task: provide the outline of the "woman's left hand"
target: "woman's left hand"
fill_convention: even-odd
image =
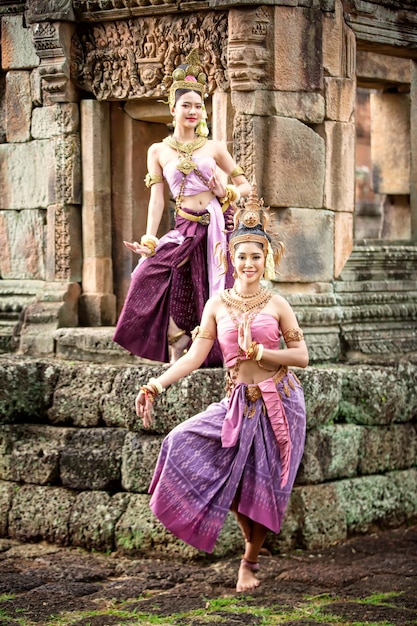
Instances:
[[[137,396],[135,402],[135,406],[137,415],[142,418],[144,428],[148,428],[151,426],[152,416],[152,405],[153,403],[148,394],[147,394],[142,391],[140,391]]]
[[[248,313],[244,313],[241,318],[238,329],[238,343],[241,349],[246,353],[249,349],[251,345],[252,341],[251,329],[250,324],[250,318]]]
[[[225,186],[221,181],[218,176],[215,168],[212,169],[212,175],[209,180],[208,183],[209,188],[217,197],[221,198],[225,196],[226,192]]]

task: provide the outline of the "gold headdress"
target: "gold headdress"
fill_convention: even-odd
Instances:
[[[185,63],[179,66],[173,71],[172,76],[165,77],[164,82],[165,88],[169,88],[168,104],[171,107],[175,106],[175,95],[177,90],[182,89],[195,91],[199,93],[203,100],[203,117],[196,129],[196,133],[202,136],[208,136],[208,131],[206,122],[207,116],[204,101],[206,94],[207,77],[201,65],[198,53],[198,49],[193,49],[185,59]]]
[[[273,241],[273,237],[265,231],[270,221],[269,207],[264,207],[263,199],[258,199],[256,187],[254,183],[251,192],[247,199],[243,208],[239,208],[234,216],[234,222],[235,230],[232,232],[229,244],[229,252],[233,257],[237,245],[244,242],[254,242],[262,244],[265,257],[265,270],[264,275],[265,279],[271,280],[275,278],[275,267],[279,264],[284,252],[284,247],[282,242],[278,241]]]

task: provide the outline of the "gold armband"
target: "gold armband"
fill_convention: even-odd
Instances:
[[[245,175],[245,173],[242,167],[240,166],[236,166],[230,174],[231,179],[240,175]]]
[[[215,337],[208,329],[200,327],[201,326],[196,326],[191,333],[192,339],[194,341],[199,338],[208,339],[214,341]]]
[[[145,178],[144,181],[147,188],[149,188],[153,185],[157,183],[163,182],[163,176],[158,174],[153,174],[147,173]]]
[[[285,343],[288,343],[294,341],[302,341],[304,338],[303,331],[299,328],[291,328],[286,330],[283,334],[283,336]]]

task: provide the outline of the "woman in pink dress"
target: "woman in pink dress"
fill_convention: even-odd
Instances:
[[[186,64],[176,69],[173,74],[174,81],[169,91],[169,103],[174,125],[174,134],[150,146],[148,153],[148,173],[145,182],[151,189],[146,233],[139,242],[124,242],[128,248],[142,257],[133,273],[130,288],[113,339],[133,354],[160,362],[175,361],[189,344],[191,331],[199,322],[205,303],[210,296],[233,283],[231,275],[224,272],[224,260],[227,254],[227,228],[231,222],[233,203],[249,193],[250,187],[241,168],[237,166],[223,142],[208,140],[204,104],[205,76],[202,72],[195,51],[186,58]],[[175,228],[158,240],[156,235],[164,209],[164,181],[166,181],[175,200]],[[217,343],[203,364],[211,366],[221,365],[221,354]],[[233,184],[225,185],[220,178],[218,168],[231,178]]]
[[[229,510],[234,512],[242,532],[245,547],[237,578],[236,591],[249,591],[258,586],[258,557],[268,531],[279,532],[304,448],[306,421],[304,398],[301,385],[289,366],[307,367],[308,351],[292,308],[284,298],[263,288],[260,282],[262,277],[271,278],[283,247],[277,247],[274,262],[270,239],[264,230],[263,211],[251,196],[241,216],[242,223],[230,238],[230,251],[236,277],[233,287],[213,296],[206,304],[196,337],[189,351],[159,377],[150,379],[141,389],[136,399],[136,410],[146,429],[152,424],[152,401],[167,387],[198,368],[207,356],[217,338],[220,343],[227,371],[227,396],[221,401],[210,405],[206,410],[176,426],[164,440],[150,487],[152,512],[174,535],[198,549],[211,553]],[[280,338],[285,340],[287,349],[280,349]]]

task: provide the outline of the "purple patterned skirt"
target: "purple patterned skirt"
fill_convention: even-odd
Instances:
[[[282,486],[283,467],[282,454],[262,397],[253,401],[248,399],[247,389],[254,389],[254,385],[239,385],[236,391],[236,404],[242,412],[236,444],[225,448],[222,442],[222,432],[229,409],[229,398],[224,398],[221,402],[212,404],[203,412],[187,420],[173,429],[164,440],[149,491],[152,495],[150,505],[153,512],[169,531],[185,542],[203,551],[211,553],[236,493],[238,497],[238,508],[241,513],[276,533],[280,531],[281,525],[304,449],[306,422],[304,399],[302,387],[292,372],[288,371],[275,386],[277,393],[277,402],[281,402],[287,425],[287,433],[290,450],[288,461],[286,484]]]
[[[179,328],[184,330],[190,335],[192,330],[199,324],[204,306],[209,296],[207,260],[207,226],[177,216],[174,230],[162,237],[153,257],[143,258],[134,271],[128,293],[112,339],[133,354],[156,361],[169,362],[169,356],[167,336],[168,323],[171,315]],[[217,341],[204,364],[207,367],[221,366],[223,362],[219,345]],[[233,279],[230,270],[226,275],[226,288],[232,286]]]

